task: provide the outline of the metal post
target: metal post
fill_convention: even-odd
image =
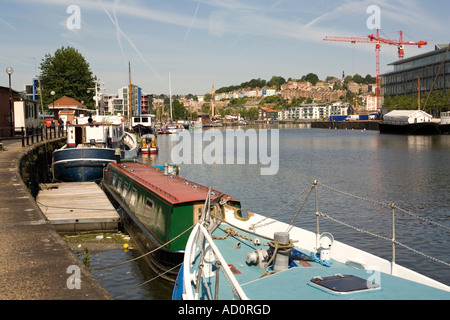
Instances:
[[[9,98],[10,116],[10,136],[13,137],[14,137],[14,119],[12,101],[12,92],[11,81],[11,77],[12,71],[8,71],[8,69],[7,68],[7,72],[9,76]],[[12,70],[12,69],[13,68],[9,69]]]
[[[314,185],[315,193],[315,197],[316,221],[316,249],[320,248],[319,247],[319,238],[320,234],[319,225],[319,217],[318,200],[318,196],[317,185],[318,181],[316,179],[313,183]]]
[[[22,125],[21,129],[22,141],[22,147],[25,147],[25,139],[24,141],[25,137],[24,128]]]
[[[395,204],[393,203],[391,204],[392,212],[392,257],[391,270],[391,274],[393,274],[393,270],[395,265],[395,254],[396,256],[395,249],[395,227]]]

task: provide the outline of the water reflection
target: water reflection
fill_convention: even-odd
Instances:
[[[258,165],[182,164],[180,173],[182,177],[204,185],[209,185],[240,200],[244,209],[268,216],[279,209],[315,180],[339,190],[362,197],[396,204],[418,215],[448,226],[450,218],[450,184],[450,171],[448,167],[450,160],[450,136],[411,136],[381,135],[375,131],[310,129],[285,125],[279,128],[279,170],[275,176],[262,176]],[[330,192],[319,186],[319,210],[349,224],[389,238],[392,224],[391,210],[373,203]],[[397,240],[438,259],[449,262],[449,233],[398,211],[396,215]],[[321,218],[319,230],[331,232],[335,239],[368,251],[387,259],[391,259],[391,243],[366,235]],[[448,267],[428,260],[403,248],[397,248],[396,262],[450,285],[450,275]],[[142,161],[151,164],[161,165],[172,162],[171,149],[177,142],[172,140],[170,135],[159,135],[157,139],[159,150],[157,155],[142,155]],[[165,297],[170,297],[170,288],[162,282],[152,287],[144,287],[127,295],[122,295],[117,299],[160,299],[156,292],[165,292]],[[315,209],[314,199],[310,197],[295,222],[298,226],[315,232]],[[300,206],[304,198],[300,198],[274,217],[288,223]],[[150,279],[144,266],[140,266],[139,270],[144,270],[142,278],[130,282],[131,286]],[[110,276],[111,282],[127,274],[138,273],[129,269]],[[266,125],[260,127],[269,129],[274,127]],[[116,291],[128,290],[129,286]]]

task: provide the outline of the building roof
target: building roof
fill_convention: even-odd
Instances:
[[[70,109],[87,110],[87,107],[78,101],[72,98],[65,96],[64,96],[51,103],[48,105],[49,109]]]
[[[425,112],[421,110],[394,110],[384,115],[384,119],[388,121],[403,121],[407,122],[409,118],[417,118],[423,116],[421,117],[428,118],[432,119],[432,116]]]
[[[272,108],[264,107],[260,107],[261,109],[267,112],[276,112],[276,110],[270,109]]]
[[[435,45],[435,50],[431,51],[418,55],[400,60],[398,60],[392,63],[388,64],[389,65],[394,65],[392,66],[399,65],[409,63],[409,62],[423,58],[436,55],[442,53],[443,53],[447,50],[448,46],[442,45]],[[450,54],[447,58],[448,59],[450,58]]]

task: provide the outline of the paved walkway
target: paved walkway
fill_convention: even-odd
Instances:
[[[91,299],[95,300],[112,299],[110,295],[62,239],[45,217],[28,191],[20,176],[19,165],[21,157],[33,146],[23,148],[21,140],[3,140],[3,145],[6,150],[0,151],[0,289],[0,299],[9,300],[68,300]],[[79,282],[70,280],[79,278]]]

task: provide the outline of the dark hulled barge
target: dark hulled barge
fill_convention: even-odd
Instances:
[[[203,211],[205,201],[208,195],[208,188],[143,163],[131,161],[124,161],[118,164],[111,162],[105,170],[103,180],[103,187],[115,204],[121,208],[121,217],[125,227],[132,237],[142,253],[153,252],[146,257],[151,268],[164,279],[174,282],[183,259],[185,247],[190,233],[189,228],[196,224]],[[225,195],[213,190],[211,194],[211,200],[217,204],[215,214],[219,215],[233,206],[238,212],[239,202]]]

